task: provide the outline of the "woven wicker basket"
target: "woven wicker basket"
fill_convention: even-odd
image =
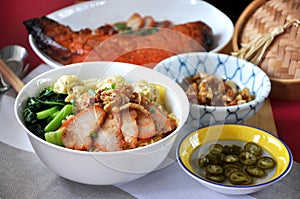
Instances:
[[[275,37],[271,44],[267,49],[261,61],[258,65],[267,73],[271,80],[272,84],[272,88],[270,96],[275,98],[289,100],[300,100],[300,24],[298,27],[293,25],[283,33]],[[232,41],[233,50],[236,52],[241,48],[241,44],[246,44],[258,37],[273,30],[275,27],[282,26],[287,22],[287,17],[292,17],[300,20],[300,0],[255,0],[249,4],[240,16],[235,26],[235,30]]]

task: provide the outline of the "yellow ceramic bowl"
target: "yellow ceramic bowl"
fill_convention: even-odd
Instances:
[[[202,128],[191,133],[184,137],[179,144],[177,151],[177,156],[178,162],[182,169],[191,177],[210,189],[223,193],[230,194],[246,194],[256,192],[280,180],[285,176],[286,176],[292,167],[293,159],[291,152],[287,145],[281,140],[272,134],[264,130],[245,125],[237,124],[226,124],[222,125],[215,125]],[[233,185],[229,183],[218,183],[207,180],[204,176],[204,171],[199,167],[198,163],[199,157],[207,152],[210,145],[214,143],[219,143],[223,145],[230,145],[234,144],[243,147],[246,142],[254,142],[263,148],[263,155],[270,156],[276,161],[276,167],[267,172],[266,176],[262,178],[254,178],[253,184],[249,185]]]

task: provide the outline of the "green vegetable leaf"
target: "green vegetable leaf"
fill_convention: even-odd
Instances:
[[[27,128],[33,133],[39,137],[43,139],[45,139],[44,134],[45,133],[44,129],[51,120],[55,115],[54,110],[59,111],[64,105],[69,104],[64,101],[67,96],[68,95],[64,94],[55,93],[52,88],[48,87],[43,89],[39,92],[37,96],[30,97],[28,98],[23,112],[23,116],[24,122]],[[58,109],[54,108],[52,107],[58,107]]]
[[[54,92],[52,88],[43,88],[39,93],[37,97],[37,101],[38,100],[42,103],[50,105],[65,105],[65,99],[67,96],[67,94],[63,94]]]
[[[67,116],[72,114],[73,112],[73,105],[69,104],[68,104],[64,106],[59,112],[47,125],[44,129],[45,132],[48,132],[57,130],[62,124],[62,122]]]
[[[149,109],[150,113],[155,113],[155,108],[151,107],[150,106],[150,111]]]
[[[97,137],[97,133],[92,131],[91,130],[90,135],[92,138],[96,138]]]
[[[64,146],[63,142],[62,141],[62,135],[64,131],[64,128],[61,128],[55,131],[45,133],[45,140],[50,143],[60,146]]]

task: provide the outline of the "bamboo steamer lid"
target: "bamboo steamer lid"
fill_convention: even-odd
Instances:
[[[274,38],[264,53],[260,61],[257,65],[263,69],[271,79],[272,86],[270,96],[275,98],[287,100],[300,100],[300,24],[293,24],[282,33]],[[236,52],[242,47],[242,44],[247,44],[261,36],[271,32],[277,27],[284,26],[287,22],[291,18],[300,20],[300,0],[255,0],[249,4],[240,16],[235,26],[235,30],[232,40],[233,51]]]

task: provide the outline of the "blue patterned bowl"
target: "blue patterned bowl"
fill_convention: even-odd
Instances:
[[[180,84],[184,78],[200,72],[214,75],[221,78],[235,82],[240,89],[245,87],[249,88],[251,94],[255,95],[255,99],[247,103],[233,106],[207,106],[194,104],[190,103],[190,111],[189,116],[186,122],[193,127],[197,129],[198,128],[210,125],[229,123],[235,124],[238,123],[242,123],[248,120],[256,114],[260,110],[269,94],[271,89],[271,85],[270,80],[266,73],[257,66],[251,63],[233,56],[218,53],[198,52],[192,53],[180,54],[166,59],[159,63],[153,69],[164,74]]]

